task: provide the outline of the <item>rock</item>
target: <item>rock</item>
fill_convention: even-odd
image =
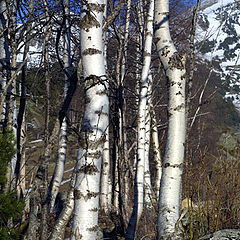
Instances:
[[[199,240],[240,240],[240,228],[239,230],[237,229],[223,229],[225,230],[221,230],[211,234],[205,236],[200,238]]]

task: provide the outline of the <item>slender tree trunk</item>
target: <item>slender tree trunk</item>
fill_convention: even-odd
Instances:
[[[101,179],[101,189],[100,204],[105,213],[108,213],[110,209],[111,205],[109,205],[110,199],[107,198],[111,198],[111,194],[109,194],[109,189],[110,171],[110,165],[109,140],[109,126],[106,131],[106,137],[104,145],[103,154],[102,172]]]
[[[177,51],[171,39],[169,28],[169,0],[164,0],[162,1],[156,1],[155,12],[155,22],[156,30],[155,34],[158,53],[165,70],[169,83],[169,98],[168,111],[169,115],[168,126],[167,142],[163,166],[159,198],[158,232],[158,239],[181,239],[181,236],[177,228],[177,222],[179,218],[179,214],[181,197],[181,183],[183,167],[184,157],[185,131],[185,63]]]
[[[74,205],[74,188],[76,177],[76,173],[74,170],[71,178],[70,189],[68,192],[68,196],[63,208],[54,226],[51,234],[49,238],[49,240],[62,240],[64,236],[65,229],[69,221],[73,211]]]
[[[119,32],[118,34],[119,44],[117,61],[116,66],[116,74],[117,88],[116,93],[117,97],[116,110],[116,118],[117,122],[113,123],[115,124],[116,135],[115,133],[116,141],[117,145],[115,147],[115,162],[113,167],[114,175],[113,173],[114,178],[113,185],[113,203],[114,211],[119,214],[119,200],[121,196],[120,193],[120,176],[119,176],[121,164],[120,165],[121,157],[122,137],[122,104],[123,106],[122,99],[122,93],[121,72],[121,62],[123,51],[123,42],[121,38]]]
[[[59,191],[59,190],[63,176],[66,159],[67,149],[67,128],[68,130],[67,120],[65,116],[64,118],[61,127],[59,136],[58,157],[51,183],[50,190],[50,212],[54,211],[55,200]],[[65,0],[64,2],[65,14],[67,14],[67,17],[66,21],[65,28],[66,33],[64,37],[64,67],[70,77],[71,73],[70,67],[71,65],[71,48],[70,44],[69,17],[69,0]],[[69,87],[68,76],[65,75],[64,100],[66,98],[68,87]]]
[[[10,73],[12,78],[14,75],[14,77],[10,86],[8,90],[10,95],[8,110],[8,115],[7,124],[8,128],[12,130],[14,134],[15,139],[17,139],[17,103],[16,99],[17,93],[16,73],[17,59],[17,43],[16,38],[17,12],[17,8],[16,1],[14,0],[7,6],[8,15],[9,19],[8,32],[9,30],[9,40],[11,52],[10,63],[11,69]],[[14,189],[15,191],[16,183],[16,175],[15,173],[17,161],[17,152],[12,158],[9,164],[9,172],[10,176],[8,179],[8,184],[7,184],[9,189]]]
[[[152,93],[152,77],[151,72],[148,77],[149,81],[148,88],[148,93],[146,110],[145,129],[146,133],[145,134],[145,148],[144,163],[145,161],[144,168],[144,203],[147,208],[151,208],[152,206],[153,193],[152,190],[151,178],[149,162],[149,151],[150,147],[151,131],[151,124],[150,105],[150,101]]]
[[[15,139],[17,139],[17,114],[16,95],[17,95],[16,88],[16,78],[15,78],[11,86],[11,90],[10,101],[8,111],[9,111],[8,118],[8,128],[12,130],[14,134]],[[9,188],[14,189],[16,182],[16,177],[15,172],[17,160],[17,152],[12,158],[10,162],[10,171],[9,185],[8,183]],[[16,48],[12,48],[11,65],[14,68],[16,68],[16,59],[17,57],[16,52]],[[11,76],[14,75],[15,71],[11,71]]]
[[[141,87],[139,107],[138,120],[138,124],[137,155],[137,168],[134,189],[134,205],[132,213],[127,230],[126,235],[126,239],[135,239],[135,232],[143,210],[144,194],[144,177],[145,155],[145,145],[146,125],[145,127],[146,119],[147,98],[148,92],[148,76],[150,68],[151,58],[152,41],[153,31],[153,21],[154,5],[154,1],[151,0],[148,13],[146,32],[146,36],[144,48],[144,56],[142,73],[141,78]]]
[[[108,190],[110,190],[112,186],[110,176],[110,151],[109,132],[109,116],[108,118],[108,127],[106,131],[106,137],[104,145],[103,154],[102,172],[101,177],[101,188],[100,203],[101,207],[107,215],[111,207],[111,197],[111,191]],[[107,37],[106,30],[103,34],[104,52],[104,61],[105,69],[107,69]],[[105,7],[104,8],[104,19],[108,18],[107,17],[107,0],[104,0]]]
[[[146,115],[146,123],[145,127],[146,131],[145,140],[145,152],[144,171],[144,203],[147,208],[151,208],[152,206],[152,192],[151,177],[149,165],[149,154],[150,142],[151,128],[150,130],[151,121],[149,109],[149,106]]]
[[[49,134],[50,114],[50,85],[51,79],[50,70],[49,47],[49,42],[51,34],[51,29],[50,16],[48,4],[46,0],[43,0],[43,1],[45,12],[46,19],[45,20],[47,24],[46,25],[45,35],[44,42],[44,66],[45,74],[46,96],[46,104],[45,127],[45,151],[43,159],[40,164],[40,166],[42,170],[42,183],[44,187],[43,190],[43,194],[41,206],[41,220],[40,239],[42,240],[46,240],[48,237],[48,206],[47,202],[48,194],[48,166],[50,158],[50,156],[47,150],[47,146],[49,145],[50,133]]]
[[[1,61],[0,66],[0,80],[1,90],[0,88],[1,94],[1,100],[3,95],[3,91],[7,84],[7,76],[8,74],[7,69],[4,68],[4,64],[6,65],[10,63],[10,55],[8,43],[7,38],[7,29],[8,25],[7,21],[6,4],[4,0],[0,0],[0,35],[1,33],[0,40],[0,57]],[[0,119],[3,130],[6,126],[5,127],[6,117],[6,103],[4,100],[4,104],[1,110],[0,115]]]
[[[122,56],[121,73],[121,84],[122,88],[121,89],[122,93],[121,94],[122,100],[120,100],[122,103],[121,107],[120,120],[121,118],[120,124],[121,124],[120,128],[121,134],[120,132],[121,140],[120,138],[121,145],[122,159],[121,170],[121,174],[123,179],[122,184],[123,182],[122,193],[122,207],[125,215],[129,212],[128,205],[129,180],[128,177],[128,170],[127,165],[128,167],[127,141],[126,120],[126,101],[124,95],[125,95],[124,86],[125,86],[124,82],[126,75],[126,64],[128,52],[127,52],[129,37],[130,14],[131,6],[131,0],[127,1],[126,19],[125,26],[125,30],[123,42],[123,52]]]
[[[105,137],[105,133],[108,126],[108,113],[109,103],[107,95],[108,85],[104,66],[104,62],[102,36],[102,26],[104,6],[104,0],[88,1],[87,5],[83,4],[83,10],[81,16],[81,49],[83,68],[83,74],[86,86],[85,87],[85,109],[82,127],[81,143],[84,148],[83,155],[78,164],[76,181],[74,193],[74,212],[72,233],[71,240],[80,239],[89,240],[96,239],[96,236],[98,228],[98,218],[101,164],[102,160]]]
[[[25,121],[26,119],[26,82],[27,62],[23,65],[22,70],[21,87],[19,91],[21,96],[20,98],[20,102],[18,114],[17,119],[17,151],[18,149],[17,156],[16,175],[17,179],[17,193],[18,197],[23,197],[25,194],[25,163],[26,165],[25,158],[25,151],[26,137],[27,125]],[[29,4],[28,13],[27,25],[25,33],[27,34],[24,49],[23,59],[27,59],[27,57],[29,50],[29,45],[30,37],[27,33],[31,30],[32,24],[33,10],[34,0],[30,0]]]
[[[151,120],[151,125],[152,139],[152,143],[154,154],[154,160],[156,171],[155,183],[154,187],[155,197],[157,200],[159,196],[160,184],[162,172],[162,165],[161,154],[160,149],[158,132],[157,125],[156,115],[154,110],[154,106],[152,104],[152,99],[150,99],[150,104],[151,110],[150,108]]]

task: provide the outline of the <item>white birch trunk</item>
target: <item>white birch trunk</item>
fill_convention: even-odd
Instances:
[[[108,213],[110,209],[111,205],[108,203],[111,203],[111,190],[110,190],[112,186],[111,181],[109,183],[110,177],[110,162],[109,135],[109,127],[108,127],[106,131],[106,138],[104,143],[103,156],[102,170],[101,177],[101,187],[100,204],[105,213]],[[106,70],[107,68],[107,55],[106,30],[103,34],[104,54],[104,64]],[[104,0],[105,7],[104,8],[104,18],[106,21],[107,15],[107,0]],[[108,118],[108,123],[107,125],[109,126],[109,120]]]
[[[129,211],[128,204],[129,181],[128,174],[127,164],[128,160],[127,147],[127,141],[126,120],[126,102],[124,97],[125,93],[124,88],[124,82],[126,74],[126,64],[128,53],[127,51],[129,38],[130,14],[131,6],[131,0],[127,0],[127,5],[125,21],[125,26],[124,39],[122,39],[123,45],[122,61],[121,68],[121,81],[120,79],[122,100],[121,107],[119,114],[120,122],[119,121],[120,127],[120,134],[121,156],[121,160],[122,158],[121,167],[121,178],[123,179],[122,184],[122,189],[121,193],[122,201],[122,207],[124,211],[124,215],[127,215]],[[125,219],[129,216],[126,216]]]
[[[104,145],[103,154],[102,172],[101,175],[101,187],[100,204],[105,213],[107,213],[109,212],[111,205],[110,207],[109,202],[111,202],[111,191],[109,193],[110,187],[109,188],[110,170],[110,165],[109,140],[109,126],[106,131],[106,137]],[[109,125],[109,124],[110,123],[106,124]],[[111,187],[111,182],[110,185]],[[110,199],[108,199],[109,197]]]
[[[162,164],[160,148],[159,142],[159,138],[158,133],[156,116],[153,105],[152,106],[152,101],[150,98],[150,103],[151,111],[150,109],[151,117],[151,127],[152,139],[152,143],[154,154],[154,160],[156,171],[155,183],[154,188],[155,197],[157,200],[159,196],[160,184],[162,173]]]
[[[54,211],[55,201],[62,181],[64,170],[66,160],[67,148],[67,123],[66,118],[64,118],[62,124],[60,131],[59,138],[58,158],[57,161],[54,172],[52,183],[50,207],[50,212],[52,212]]]
[[[128,43],[129,33],[130,17],[131,0],[127,0],[127,11],[126,16],[125,31],[123,43],[123,53],[121,69],[121,82],[123,83],[125,77],[126,71],[126,67],[127,51]]]
[[[183,60],[179,55],[172,41],[169,30],[169,0],[163,0],[161,1],[156,1],[155,20],[156,31],[155,34],[159,56],[163,65],[169,81],[169,101],[168,110],[169,114],[168,127],[167,142],[164,160],[159,199],[158,231],[158,239],[177,239],[181,238],[179,232],[176,228],[176,224],[179,218],[180,203],[181,197],[181,182],[184,158],[185,128],[185,64]]]
[[[16,78],[15,78],[11,86],[11,91],[10,102],[8,110],[9,110],[8,121],[8,128],[12,130],[14,134],[14,138],[17,139],[17,113],[16,94],[17,96],[16,87]],[[9,168],[10,178],[8,179],[9,183],[8,184],[9,188],[14,189],[16,185],[16,177],[15,172],[17,161],[17,152],[12,158],[9,164],[10,170]],[[11,66],[14,68],[16,68],[16,62],[17,56],[16,52],[17,50],[15,44],[14,45],[13,43],[14,47],[12,47]],[[11,75],[15,75],[15,71],[11,71]]]
[[[152,190],[151,177],[149,163],[149,151],[150,147],[151,131],[151,122],[150,107],[150,103],[152,92],[152,77],[151,72],[148,77],[149,84],[148,85],[148,94],[146,110],[145,131],[146,129],[145,140],[145,154],[144,159],[145,157],[144,172],[144,203],[147,208],[151,208],[152,206],[153,193]]]
[[[8,89],[10,96],[8,111],[7,125],[9,129],[13,131],[15,139],[17,139],[17,116],[16,95],[16,72],[17,48],[17,43],[15,38],[16,32],[17,21],[15,13],[16,13],[17,9],[16,1],[14,0],[13,0],[8,3],[6,2],[6,6],[7,14],[9,19],[7,27],[8,29],[8,39],[11,52],[10,62],[8,63],[12,68],[10,72],[11,72],[11,77],[15,76],[13,79],[9,89]],[[17,152],[12,158],[10,162],[9,163],[9,171],[8,171],[10,175],[8,179],[8,182],[7,186],[12,189],[15,188],[16,184],[15,172],[17,160]]]
[[[70,188],[69,193],[68,191],[68,196],[65,203],[64,202],[64,206],[53,228],[51,235],[50,234],[49,240],[59,240],[63,239],[66,226],[68,223],[72,214],[74,206],[74,188],[76,177],[76,173],[77,172],[73,171],[71,179]]]
[[[150,106],[148,105],[146,110],[146,119],[145,128],[146,132],[145,137],[145,154],[144,159],[145,157],[144,164],[144,203],[147,208],[151,208],[152,206],[152,191],[151,178],[149,164],[149,153],[150,145],[151,127],[150,129],[151,124],[150,111]]]
[[[105,72],[104,63],[102,36],[102,26],[104,6],[104,0],[92,0],[87,2],[87,6],[83,4],[83,10],[81,16],[81,49],[83,68],[83,74],[86,86],[85,101],[85,109],[82,128],[82,137],[81,142],[84,148],[84,153],[83,157],[79,162],[74,193],[74,213],[71,240],[79,239],[90,240],[96,239],[96,235],[98,228],[99,193],[101,165],[103,153],[103,147],[105,139],[105,133],[108,126],[108,110],[109,104],[107,94],[108,85]]]
[[[150,68],[152,43],[153,27],[154,0],[152,0],[150,3],[147,21],[147,27],[145,43],[144,50],[144,54],[143,67],[141,77],[141,87],[139,107],[138,119],[138,123],[137,154],[137,167],[135,180],[134,193],[134,205],[132,213],[127,230],[126,235],[126,239],[135,239],[135,232],[143,210],[144,194],[144,177],[145,155],[145,140],[146,130],[145,126],[146,118],[147,98],[148,92],[148,76]]]
[[[141,59],[143,48],[143,36],[142,34],[144,30],[143,10],[143,9],[141,0],[138,0],[137,5],[137,11],[139,27],[137,36],[136,40],[137,44],[136,51],[136,92],[137,96],[141,95],[140,94],[140,88],[141,82],[140,84],[141,75],[140,70],[141,72],[141,64],[140,64],[142,59]],[[138,159],[137,153],[138,143],[137,141],[135,152],[136,152],[134,160],[133,169],[134,175],[136,175],[137,157]],[[139,106],[139,98],[138,96],[136,99],[136,106]],[[138,139],[138,133],[136,130],[136,139]]]
[[[68,130],[67,120],[65,116],[64,118],[61,127],[59,136],[58,157],[52,181],[51,195],[50,198],[51,198],[50,203],[50,212],[53,212],[54,210],[55,201],[61,184],[64,172],[67,150],[67,128]],[[68,19],[69,21],[69,0],[65,0],[64,3],[65,13],[68,15],[66,21],[65,30],[66,28],[66,33],[64,37],[64,64],[65,72],[66,70],[70,76],[71,73],[70,68],[71,62],[71,58],[70,54],[71,52],[70,39],[69,24]],[[68,76],[65,76],[64,98],[66,97],[69,83],[68,82]]]

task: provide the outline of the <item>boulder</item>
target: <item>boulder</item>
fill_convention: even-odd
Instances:
[[[200,238],[199,240],[240,240],[240,228],[239,230],[237,229],[223,229],[225,230],[220,230],[216,232],[205,236]]]

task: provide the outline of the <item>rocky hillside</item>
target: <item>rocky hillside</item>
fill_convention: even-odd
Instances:
[[[234,0],[204,0],[202,3],[199,15],[196,38],[196,41],[200,49],[200,57],[210,62],[210,64],[214,62],[213,72],[214,71],[220,74],[225,92],[225,97],[230,99],[238,110],[240,110],[240,87],[239,89],[240,81],[239,82],[240,71],[240,1]]]

